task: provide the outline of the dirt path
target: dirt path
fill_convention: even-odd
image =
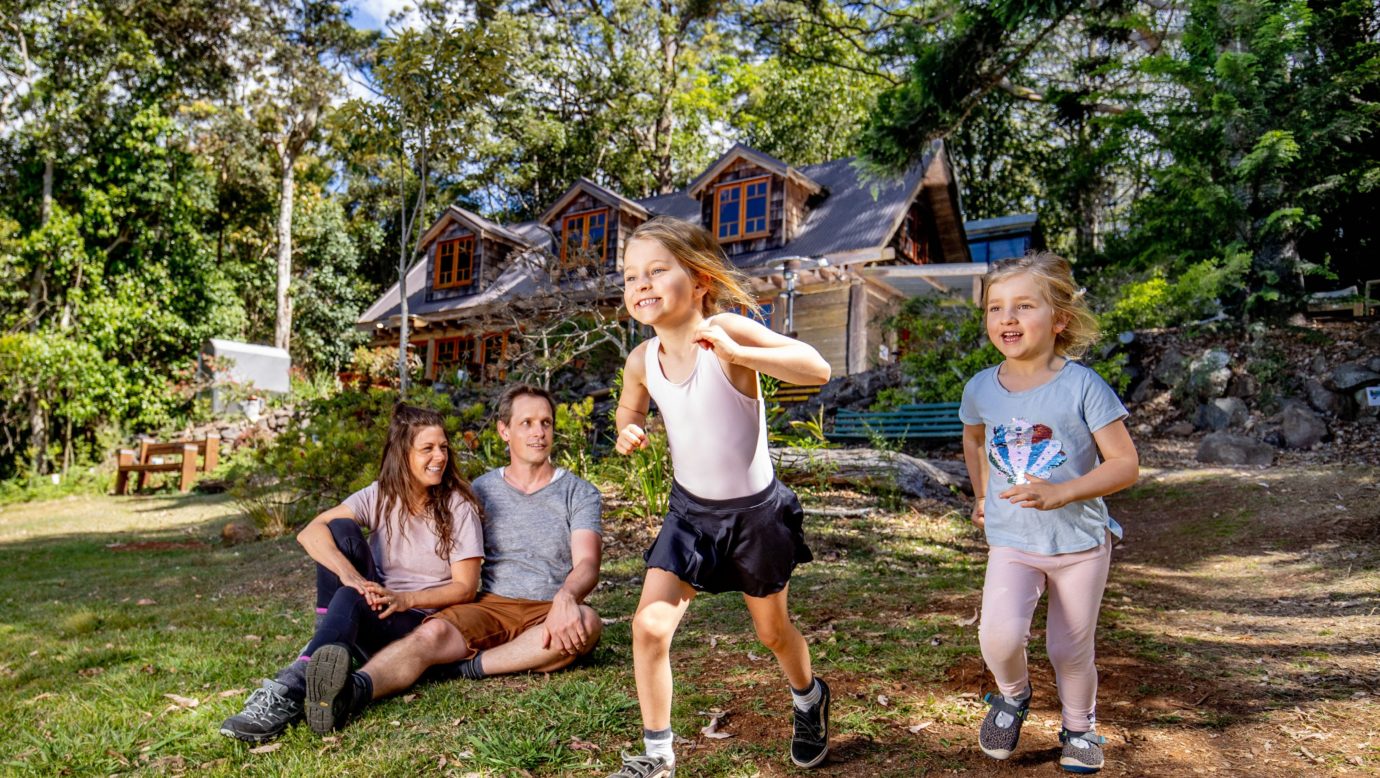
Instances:
[[[1138,487],[1109,501],[1113,512],[1129,527],[1129,540],[1116,550],[1099,632],[1099,730],[1108,737],[1106,776],[1278,775],[1380,775],[1380,502],[1380,474],[1372,468],[1287,466],[1267,469],[1146,469]],[[1057,693],[1044,651],[1042,629],[1035,630],[1031,647],[1035,701],[1017,753],[1006,763],[993,762],[976,748],[975,732],[985,708],[979,699],[993,687],[979,656],[967,653],[948,668],[946,688],[898,683],[892,678],[835,676],[835,687],[857,690],[888,683],[892,700],[917,701],[921,731],[912,732],[892,719],[875,731],[840,725],[826,774],[843,776],[992,775],[1056,775],[1059,749]],[[775,717],[746,714],[734,722],[740,735],[769,744],[780,732]],[[981,598],[970,590],[943,601],[946,613],[973,613]],[[739,706],[770,711],[771,696]],[[774,766],[761,769],[763,775],[794,774]]]

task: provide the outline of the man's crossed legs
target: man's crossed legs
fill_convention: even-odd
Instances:
[[[564,649],[559,638],[549,634],[545,621],[553,603],[482,594],[475,602],[453,606],[433,615],[410,634],[379,651],[357,672],[350,672],[350,654],[344,646],[324,646],[317,650],[307,671],[306,718],[313,731],[324,734],[342,726],[347,719],[371,702],[408,689],[430,669],[442,677],[459,675],[470,678],[525,672],[552,672],[564,668],[597,646],[603,625],[595,611],[587,605],[579,605],[582,639]]]

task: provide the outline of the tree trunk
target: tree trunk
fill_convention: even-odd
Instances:
[[[899,452],[889,452],[870,449],[826,449],[785,448],[771,450],[771,456],[783,480],[796,483],[822,480],[830,484],[894,489],[910,496],[958,503],[957,491],[971,494],[971,485],[961,463],[918,459]]]
[[[661,43],[662,53],[662,68],[660,89],[658,94],[659,108],[654,134],[654,149],[657,185],[659,194],[668,194],[674,191],[672,163],[672,144],[674,125],[674,110],[672,98],[676,87],[676,61],[678,56],[679,42],[677,38],[664,31]]]
[[[294,166],[295,156],[285,141],[279,156],[281,168],[278,224],[277,234],[276,318],[275,323],[274,346],[285,350],[289,348],[291,335],[292,307],[289,293],[292,269],[292,221],[295,178]]]
[[[30,446],[32,450],[31,473],[35,476],[44,475],[47,471],[46,451],[48,443],[47,419],[39,400],[40,387],[35,387],[29,398],[28,408],[30,427]],[[41,306],[46,297],[46,267],[41,259],[36,264],[31,280],[29,305],[30,329],[33,333],[38,331]],[[51,218],[52,212],[54,180],[54,160],[45,158],[40,207],[40,227],[46,226]]]

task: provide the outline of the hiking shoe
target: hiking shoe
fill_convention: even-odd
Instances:
[[[816,678],[820,688],[820,700],[813,706],[803,711],[793,705],[794,717],[791,758],[795,765],[807,768],[814,767],[822,763],[827,756],[829,748],[829,716],[831,697],[828,685],[821,679]]]
[[[1009,758],[1017,745],[1021,728],[1028,712],[1032,688],[1028,687],[1026,697],[1015,704],[1008,703],[1004,696],[998,692],[989,692],[984,699],[991,706],[982,723],[979,735],[979,744],[983,752],[993,758],[1003,760]]]
[[[1107,740],[1093,731],[1083,732],[1072,732],[1066,729],[1061,729],[1059,737],[1063,747],[1059,764],[1064,771],[1083,774],[1099,772],[1102,768],[1105,761],[1101,747]]]
[[[348,649],[343,644],[328,644],[317,649],[308,664],[306,676],[306,692],[305,715],[308,724],[316,734],[325,735],[344,725],[352,706],[353,690],[350,683],[351,659]]]
[[[625,752],[622,756],[622,766],[620,770],[607,776],[607,778],[674,778],[674,765],[668,763],[664,757],[648,755],[632,755]]]
[[[303,719],[303,705],[286,696],[287,687],[275,681],[265,680],[260,688],[253,691],[248,697],[242,710],[224,721],[219,729],[220,734],[247,742],[258,743],[273,739],[280,735],[292,724]]]

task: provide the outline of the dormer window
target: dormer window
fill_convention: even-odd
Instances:
[[[722,184],[716,187],[714,197],[714,233],[720,241],[736,241],[768,236],[769,230],[770,175]]]
[[[437,242],[435,257],[434,288],[440,289],[470,286],[473,282],[474,260],[474,236],[466,236]]]
[[[562,222],[561,261],[563,267],[570,267],[587,263],[592,266],[603,267],[607,258],[607,230],[608,208],[565,216]]]

